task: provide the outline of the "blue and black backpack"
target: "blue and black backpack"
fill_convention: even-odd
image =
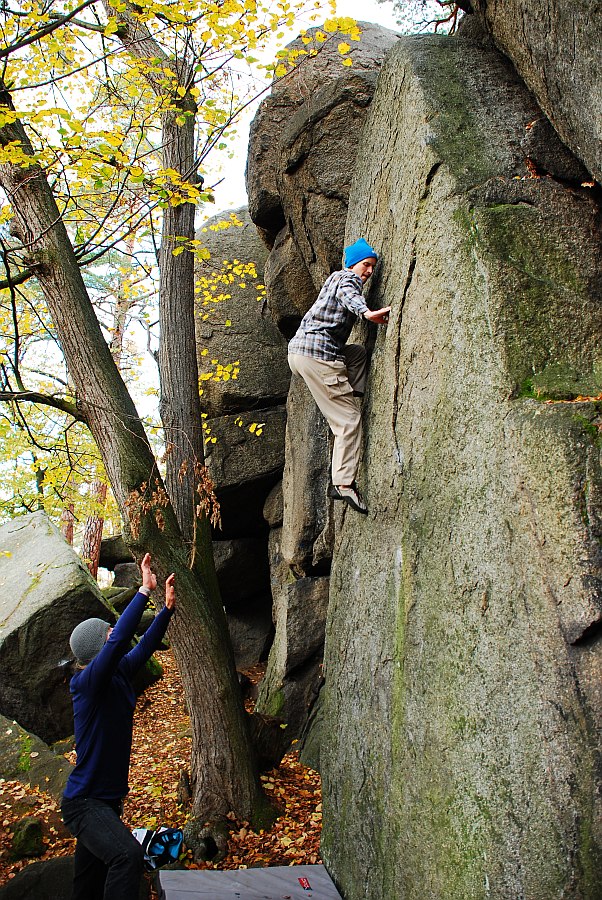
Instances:
[[[139,828],[133,830],[133,835],[143,848],[145,865],[148,870],[153,870],[178,860],[183,842],[183,832],[179,829],[161,827],[155,830]]]

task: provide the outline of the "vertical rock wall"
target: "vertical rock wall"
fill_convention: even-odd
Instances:
[[[293,73],[275,82],[270,96],[263,101],[251,127],[247,173],[250,214],[270,248],[265,273],[268,306],[281,332],[290,339],[326,276],[341,264],[348,195],[362,126],[376,85],[378,71],[388,50],[398,41],[398,34],[377,26],[361,22],[361,41],[351,41],[351,68],[344,67],[338,50],[339,36],[331,37],[316,56],[304,59]],[[287,452],[283,478],[283,525],[271,534],[270,551],[275,637],[257,704],[257,712],[283,718],[292,740],[304,729],[322,683],[322,652],[334,529],[331,503],[328,499],[330,430],[301,379],[293,377],[288,395],[286,435]],[[311,761],[315,763],[319,752],[312,750]]]
[[[602,391],[602,312],[599,210],[587,190],[572,189],[553,178],[533,178],[520,144],[542,113],[509,64],[494,51],[462,38],[406,38],[387,57],[365,127],[351,196],[346,238],[366,237],[384,256],[372,288],[374,302],[393,305],[390,325],[376,339],[365,411],[365,452],[360,480],[371,512],[365,520],[347,509],[336,533],[326,645],[325,735],[321,755],[324,784],[323,857],[346,898],[422,900],[601,898],[600,727],[602,723],[602,496],[600,403],[575,398]],[[562,396],[575,402],[544,403],[546,396]]]

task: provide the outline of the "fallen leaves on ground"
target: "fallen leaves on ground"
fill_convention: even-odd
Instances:
[[[164,671],[163,678],[150,687],[138,701],[135,717],[129,782],[130,792],[125,802],[124,821],[133,828],[137,827],[154,828],[159,826],[180,827],[183,820],[183,814],[177,803],[177,792],[180,775],[189,765],[191,742],[190,722],[186,712],[184,696],[176,666],[171,652],[156,653]]]
[[[314,864],[320,861],[319,850],[322,813],[320,780],[317,773],[300,764],[296,753],[290,753],[284,759],[281,766],[261,776],[264,789],[283,811],[269,831],[252,832],[247,822],[239,823],[231,838],[227,858],[216,865],[204,864],[197,868],[230,869],[263,866],[282,866],[298,864]]]
[[[124,820],[130,827],[154,828],[158,826],[181,827],[185,822],[187,813],[178,803],[178,787],[182,771],[188,769],[191,743],[190,723],[186,712],[182,687],[171,652],[156,654],[164,668],[164,676],[139,699],[135,718],[130,779],[130,793],[125,803]],[[318,863],[321,826],[321,788],[319,775],[301,764],[293,751],[285,757],[280,766],[261,776],[264,789],[281,812],[271,829],[258,832],[253,831],[246,822],[232,821],[232,831],[227,856],[217,864],[184,862],[189,868],[222,869]],[[5,883],[32,860],[13,861],[10,856],[10,845],[16,823],[26,815],[35,815],[42,820],[47,849],[41,860],[74,853],[74,842],[61,822],[59,804],[46,794],[19,782],[0,779],[0,884]]]

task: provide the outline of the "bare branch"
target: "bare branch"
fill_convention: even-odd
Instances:
[[[87,424],[86,418],[76,404],[66,400],[47,395],[34,391],[2,391],[0,394],[0,402],[29,402],[47,406],[61,411],[68,414],[77,421]]]
[[[4,280],[0,280],[0,290],[5,290],[22,284],[29,280],[30,278],[35,276],[35,271],[30,268],[26,268],[17,274]]]
[[[73,25],[75,25],[81,29],[103,34],[105,30],[105,26],[100,23],[98,24],[92,23],[82,19],[73,18],[71,21]],[[50,15],[51,21],[61,19],[60,15],[56,13]],[[91,4],[97,0],[90,0]],[[64,25],[64,22],[60,23]]]

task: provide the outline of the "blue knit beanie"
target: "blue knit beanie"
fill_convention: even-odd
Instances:
[[[344,263],[346,268],[350,268],[360,261],[369,258],[374,258],[378,261],[378,253],[369,245],[365,239],[361,238],[344,249]]]

